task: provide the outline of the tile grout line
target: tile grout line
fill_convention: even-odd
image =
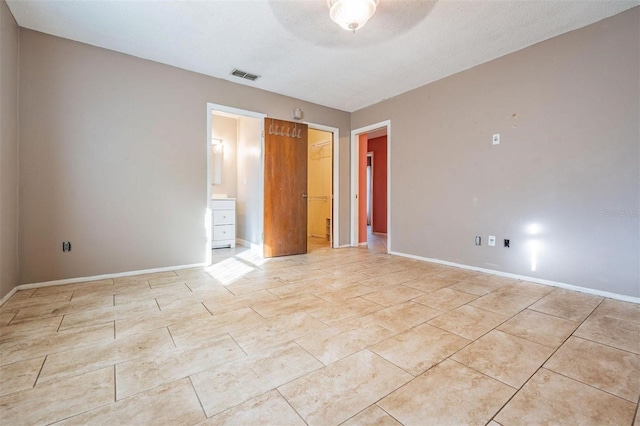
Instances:
[[[640,357],[640,353],[638,353],[625,349],[620,348],[612,345],[595,340],[580,336],[574,335],[573,333],[578,330],[577,329],[568,337],[572,337],[590,342],[610,348],[616,350]],[[566,341],[562,343],[564,344],[567,341],[565,340]]]
[[[250,309],[266,321],[270,321],[268,320],[270,319],[262,315],[256,310],[255,310],[253,306],[249,305],[247,305],[246,308]],[[243,309],[242,307],[241,309]]]
[[[597,307],[597,305],[584,319],[580,320],[575,320],[549,313],[530,308],[527,308],[527,309],[537,313],[539,313],[551,316],[555,318],[557,318],[580,323],[580,325],[594,312]]]
[[[225,334],[229,336],[236,345],[242,350],[245,355],[245,356],[249,356],[249,355],[246,351],[236,340],[231,334],[231,332],[228,332],[221,335],[222,336]]]
[[[488,333],[494,330],[495,330],[503,324],[526,310],[533,312],[537,312],[544,315],[549,315],[550,317],[559,318],[566,320],[566,318],[558,317],[554,315],[548,314],[544,312],[542,312],[536,311],[527,307],[528,308],[521,309],[520,311],[509,317],[504,321],[500,324],[493,328],[488,332],[481,336],[476,339],[470,341],[467,345],[450,355],[446,358],[445,359],[455,356],[455,354],[469,345],[474,342],[478,340]],[[597,308],[597,306],[588,316],[579,323],[580,322],[575,321],[576,324],[578,324],[576,327],[563,342],[563,343],[556,347],[554,352],[550,355],[549,356],[545,362],[546,363],[566,342],[569,338],[573,337],[586,340],[588,341],[592,341],[592,340],[581,337],[575,336],[574,334],[579,327],[586,321],[591,317]],[[580,382],[581,381],[575,379],[556,372],[554,370],[548,369],[544,366],[544,362],[543,365],[539,367],[538,368],[534,374],[534,375],[542,368],[544,368],[556,374],[558,374],[562,376],[567,377],[571,380],[575,380],[577,382],[585,384],[586,383]],[[521,389],[528,383],[533,375],[516,391],[516,393],[508,400],[507,404],[503,405],[498,412],[499,413],[510,401],[519,391]],[[48,355],[45,355],[45,360],[41,366],[40,371],[38,375],[43,371],[44,362],[45,364]],[[59,330],[64,320],[64,316],[60,317],[60,322],[58,326],[58,330]],[[506,332],[504,332],[504,333],[517,337],[519,337],[525,340],[529,340],[520,336],[516,336],[510,333]],[[114,389],[115,387],[115,373],[116,365],[114,365]],[[607,298],[602,299],[598,305],[599,306],[605,300],[607,300]],[[452,333],[448,330],[444,330],[445,332],[450,333],[454,335],[456,335],[456,333]],[[233,337],[229,335],[236,345],[237,343]],[[594,342],[600,344],[604,346],[608,346],[610,345],[606,345],[599,342]],[[636,405],[636,412],[635,416],[637,416],[638,415],[637,410],[637,402]],[[114,339],[115,337],[115,320],[114,322]],[[409,330],[418,326],[418,325],[414,325],[414,326],[409,329]],[[195,388],[192,381],[191,380],[192,386],[195,391]],[[538,300],[542,299],[547,296],[546,295],[538,299]],[[155,301],[159,308],[158,302],[157,298]],[[244,349],[239,345],[238,345],[241,349],[244,353]],[[173,341],[173,336],[171,336],[173,342],[175,347],[175,341]],[[432,325],[430,324],[429,325],[437,328],[441,328]],[[481,372],[478,373],[487,376],[487,375]],[[385,410],[378,406],[381,410],[386,412]],[[257,313],[253,308],[249,307],[251,309],[255,312]],[[478,308],[476,309],[484,310],[486,310],[482,308]],[[297,343],[294,338],[293,342],[297,344]],[[309,354],[315,359],[318,359],[313,356],[313,355]],[[419,325],[423,324],[427,323],[427,321],[424,322]],[[616,349],[624,351],[625,350],[621,350],[623,349],[615,348]],[[423,374],[429,370],[424,370],[426,371],[420,374]],[[439,364],[439,363],[431,367],[432,368]],[[114,305],[115,303],[115,294],[114,296]],[[434,293],[432,292],[428,292],[430,293],[425,293],[427,294]],[[276,390],[280,393],[278,389],[274,388]],[[353,317],[358,319],[358,316]],[[593,387],[598,390],[603,390]],[[624,398],[618,397],[619,398],[625,400]],[[383,290],[386,288],[383,288],[379,290]],[[316,295],[316,297],[317,297],[321,299],[320,297]],[[535,305],[536,302],[531,303]],[[200,400],[201,406],[202,408],[202,403]],[[36,383],[38,379],[39,378],[36,378]],[[413,379],[408,382],[409,384]],[[293,285],[296,282],[292,282]],[[492,310],[487,312],[492,312],[493,314]],[[401,333],[399,333],[394,334],[397,335]],[[538,341],[533,343],[538,343],[539,345]],[[605,391],[603,392],[607,393],[609,392]],[[618,396],[616,395],[612,395],[616,397]],[[473,302],[471,301],[466,304]],[[402,332],[407,331],[406,329]],[[454,360],[453,360],[451,361],[458,362]],[[471,367],[466,366],[470,369]],[[259,313],[258,315],[262,317]],[[190,376],[186,376],[189,377],[191,381]],[[488,376],[489,377],[493,379],[492,377]],[[418,302],[414,302],[412,303],[416,303]],[[13,316],[17,315],[17,313]],[[170,336],[171,334],[169,330]],[[309,352],[305,350],[307,353]],[[390,363],[394,365],[396,364]],[[205,415],[206,417],[206,413],[205,411]],[[497,414],[493,416],[495,417]],[[477,297],[476,299],[473,300],[477,300]],[[473,369],[476,371],[478,370]],[[300,377],[304,377],[304,374],[303,376]],[[591,385],[586,384],[589,386]],[[434,318],[429,319],[430,320]],[[299,343],[298,346],[300,346]],[[629,352],[627,351],[625,351],[625,352]],[[73,297],[73,292],[72,295]],[[486,293],[489,294],[491,293]],[[421,297],[423,296],[418,296]],[[483,296],[478,296],[481,297]],[[206,309],[206,304],[205,307]],[[167,328],[168,330],[168,325]],[[391,338],[394,336],[390,337]],[[547,345],[542,345],[545,346]],[[369,348],[368,346],[367,349]],[[323,364],[325,363],[320,363]],[[197,391],[196,394],[197,396]]]
[[[382,407],[381,407],[377,402],[371,405],[374,405],[399,423],[402,424],[402,422],[397,418],[391,414]]]
[[[472,303],[480,299],[478,298],[471,301],[464,305],[466,305],[489,312],[505,316],[503,313],[492,311],[488,309],[484,308],[480,306],[476,306],[471,304]],[[544,296],[541,298],[536,300],[518,311],[514,314],[510,315],[509,318],[510,319],[514,317],[525,310],[530,309],[528,310],[533,310],[529,308],[535,304],[540,300],[546,296]],[[483,295],[479,298],[484,297]]]
[[[202,410],[206,420],[208,418],[210,417],[208,416],[205,408],[192,380],[191,374],[190,376],[187,376],[188,379],[190,383]]]
[[[60,332],[60,329],[64,320],[64,317],[67,315],[62,315],[60,322],[58,325],[57,330],[56,328],[56,333]]]
[[[277,387],[272,390],[275,390],[280,396],[291,408],[299,417],[307,426],[309,424],[299,412],[294,408],[286,397],[280,392],[279,388],[280,386]],[[270,392],[268,391],[269,392],[264,392],[266,393]]]
[[[39,370],[35,380],[32,386],[32,388],[35,388],[36,385],[42,372],[44,365],[47,359],[48,355],[45,355],[45,356]]]
[[[518,388],[516,388],[498,379],[492,377],[474,368],[453,359],[451,361],[455,362],[478,373],[490,379],[501,383],[515,391],[507,400],[502,406],[500,406],[493,416],[488,420],[487,424],[491,422],[492,420],[495,421],[495,418],[509,403],[520,391],[530,380],[537,372],[542,367],[538,367],[534,373]],[[501,424],[497,420],[496,423]]]
[[[428,321],[430,321],[434,319],[442,317],[444,315],[440,315],[437,317],[435,317],[429,320],[426,322],[427,324],[447,332],[471,341],[472,343],[476,341],[490,333],[491,331],[495,330],[500,326],[506,322],[513,318],[513,316],[509,317],[492,328],[478,337],[474,339],[470,339],[457,333],[456,333],[433,324],[429,324],[429,322]],[[488,312],[490,311],[486,311],[484,312]]]
[[[215,314],[209,310],[209,309],[203,301],[199,301],[201,302],[197,302],[202,305],[205,309],[211,316],[215,316]]]
[[[20,312],[21,308],[19,308],[15,313],[10,320],[6,325],[7,326],[11,325],[11,323],[15,318],[18,314]]]
[[[557,352],[575,332],[587,319],[603,301],[603,298],[598,304],[591,312],[576,328],[570,335],[566,337],[562,343],[556,348],[523,384],[516,391],[500,408],[494,415],[491,419],[492,421],[526,385],[530,382],[531,378],[537,374],[544,366]],[[554,292],[550,292],[550,294]],[[546,369],[552,371],[552,370]]]
[[[637,404],[623,397],[614,394],[608,391],[597,387],[588,383],[586,383],[580,380],[562,373],[552,369],[543,365],[539,368],[543,368],[549,371],[566,378],[581,384],[585,385],[598,391],[606,393],[614,397],[633,404]]]
[[[321,368],[327,367],[329,365],[333,363],[326,364],[305,348],[294,339],[289,342],[292,342],[297,346],[299,347],[308,354],[319,362],[322,366]],[[334,362],[336,362],[342,359],[346,358],[346,356],[335,361]]]
[[[170,328],[169,330],[169,326],[166,326],[166,328],[168,332],[173,344],[174,344],[174,348],[176,349],[178,348],[174,338],[172,334]]]
[[[406,370],[392,361],[384,357],[368,347],[348,356],[354,355],[365,350],[369,351],[369,352],[394,366],[401,370],[410,376],[411,376],[411,379],[405,383],[399,386],[395,389],[391,391],[377,401],[374,403],[376,403],[393,392],[411,382],[424,373],[424,372],[417,375],[415,375]],[[431,369],[433,366],[426,370],[425,372]]]
[[[553,349],[555,348],[556,349],[563,345],[566,340],[567,339],[572,336],[573,332],[573,330],[564,341],[557,346],[556,345],[552,346],[535,341],[530,338],[521,336],[514,334],[511,332],[503,330],[500,330],[496,327],[494,330],[507,334],[510,336],[522,339],[527,341],[528,342],[537,344],[547,348]]]

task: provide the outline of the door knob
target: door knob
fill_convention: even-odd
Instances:
[[[307,198],[308,197],[306,193],[303,193],[302,196],[303,198]]]

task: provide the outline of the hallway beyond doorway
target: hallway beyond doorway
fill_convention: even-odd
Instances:
[[[387,235],[379,233],[372,233],[372,226],[367,226],[367,247],[369,251],[377,253],[388,253],[387,240]]]

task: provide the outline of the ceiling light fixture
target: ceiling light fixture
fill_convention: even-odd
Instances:
[[[346,30],[354,32],[358,29],[362,28],[375,13],[378,2],[378,0],[328,0],[328,5],[330,9],[330,16],[332,20]]]

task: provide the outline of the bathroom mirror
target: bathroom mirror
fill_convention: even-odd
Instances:
[[[212,184],[217,185],[222,184],[222,179],[224,150],[223,143],[221,139],[212,139],[212,145],[211,156],[212,162],[211,166],[212,176]]]

